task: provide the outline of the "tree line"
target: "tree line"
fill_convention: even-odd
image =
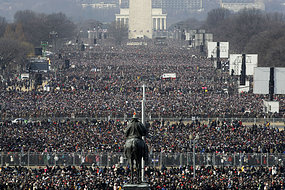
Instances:
[[[271,67],[269,66],[284,67],[285,65],[285,24],[285,18],[283,14],[279,13],[266,13],[256,9],[243,9],[237,13],[233,13],[226,9],[222,8],[210,10],[205,21],[199,21],[195,19],[189,19],[177,24],[181,27],[189,29],[207,29],[208,33],[213,33],[214,41],[226,41],[230,42],[230,53],[235,53],[258,54],[259,58],[259,66]]]
[[[15,12],[13,23],[8,23],[4,17],[0,17],[0,63],[1,75],[5,78],[12,76],[15,72],[22,71],[26,66],[28,57],[34,56],[34,51],[35,47],[40,47],[43,42],[53,46],[53,38],[51,34],[54,30],[57,34],[56,39],[58,48],[59,42],[64,42],[78,38],[80,31],[86,31],[95,28],[101,28],[102,24],[94,19],[90,19],[76,24],[73,22],[62,13],[57,13],[49,14],[39,13],[29,10]],[[127,28],[121,26],[117,26],[114,22],[107,25],[111,37],[114,38],[117,44],[121,44],[121,41],[126,38],[127,32]]]
[[[215,36],[217,41],[229,41],[231,48],[231,52],[236,53],[257,53],[259,57],[259,66],[285,66],[284,62],[285,56],[285,22],[284,15],[279,13],[265,13],[259,10],[255,9],[245,9],[235,14],[230,13],[228,10],[220,9],[209,11],[208,17],[206,23],[207,28],[213,32]]]
[[[39,47],[41,44],[41,42],[51,42],[50,33],[52,31],[56,31],[58,35],[58,40],[62,39],[66,40],[74,38],[76,30],[76,25],[70,20],[63,13],[45,14],[36,13],[29,10],[19,11],[14,15],[14,23],[7,23],[4,17],[0,17],[0,62],[2,73],[4,77],[9,74],[14,74],[9,71],[22,69],[25,65],[27,61],[26,60],[29,56],[33,56],[35,47]]]
[[[206,20],[200,21],[191,18],[182,22],[176,24],[183,28],[194,29],[207,29],[207,31],[214,34],[214,41],[230,41],[230,53],[245,53],[249,54],[253,53],[259,55],[259,66],[284,66],[285,54],[285,23],[284,15],[280,13],[267,13],[254,9],[244,9],[237,13],[233,13],[226,9],[220,8],[214,9],[209,12]],[[51,42],[50,31],[56,31],[58,35],[58,40],[66,41],[75,37],[78,32],[78,28],[90,28],[101,24],[94,20],[80,23],[77,27],[65,14],[61,13],[46,14],[38,13],[28,10],[23,11],[18,11],[14,16],[14,23],[7,23],[4,17],[0,17],[0,68],[3,75],[11,74],[11,70],[20,69],[24,67],[26,62],[26,58],[33,55],[34,48],[40,46],[41,42]],[[118,41],[118,45],[126,36],[127,32],[126,28],[118,27],[115,23],[111,23],[109,27],[110,35]]]

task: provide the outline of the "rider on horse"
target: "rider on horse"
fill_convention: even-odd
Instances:
[[[141,123],[139,122],[137,117],[136,116],[135,114],[132,119],[131,123],[129,123],[127,127],[124,131],[125,136],[126,134],[127,139],[136,138],[142,139],[142,136],[146,136],[148,131],[146,127]]]
[[[141,158],[143,157],[145,162],[147,163],[148,159],[148,148],[146,144],[142,139],[142,136],[146,136],[148,131],[146,127],[140,122],[139,122],[137,116],[136,118],[135,114],[131,121],[127,126],[127,127],[124,131],[124,133],[127,138],[124,148],[124,153],[131,167],[133,167],[133,162],[135,159],[137,167],[138,172],[141,165]]]

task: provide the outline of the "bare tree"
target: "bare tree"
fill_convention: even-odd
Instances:
[[[5,30],[4,35],[0,40],[0,63],[3,76],[8,73],[11,73],[12,70],[22,69],[25,65],[25,61],[27,57],[27,55],[32,53],[33,51],[33,46],[29,43],[25,41],[25,38],[23,30],[21,24],[13,25],[15,24],[8,24]]]
[[[243,52],[247,46],[250,46],[249,43],[254,42],[250,39],[262,32],[271,30],[271,28],[275,28],[284,25],[284,20],[283,15],[275,13],[276,14],[266,14],[256,9],[244,9],[239,12],[235,14],[231,14],[228,16],[224,16],[228,13],[222,12],[224,11],[219,9],[211,11],[208,15],[208,18],[206,24],[207,28],[213,33],[216,41],[229,41],[231,45],[231,52]]]
[[[122,25],[115,22],[114,22],[109,25],[108,31],[110,35],[114,40],[117,45],[122,45],[120,44],[124,41],[123,40],[127,39],[128,35],[128,29],[126,25]]]
[[[284,46],[285,40],[285,18],[284,14],[278,13],[266,13],[256,9],[244,9],[237,13],[230,13],[229,10],[219,8],[213,10],[208,13],[208,17],[203,26],[210,32],[214,34],[214,41],[230,41],[230,49],[231,53],[257,53],[259,56],[259,66],[285,66],[285,50]],[[187,23],[187,21],[177,23],[184,27],[188,26],[180,23]]]
[[[88,19],[88,20],[78,23],[79,28],[83,30],[83,31],[90,30],[91,30],[95,28],[97,29],[98,27],[102,27],[102,23],[94,19]]]
[[[285,29],[282,27],[275,27],[270,30],[265,31],[251,38],[251,39],[248,43],[245,49],[246,52],[251,53],[257,53],[259,56],[259,66],[267,66],[265,67],[274,66],[279,66],[284,67],[285,65],[285,50],[284,46],[285,40]]]
[[[227,9],[221,8],[217,8],[219,9],[214,9],[208,13],[208,16],[206,20],[206,23],[208,27],[213,28],[217,27],[227,19],[231,14],[229,10]]]
[[[19,43],[18,44],[17,40],[5,38],[1,38],[0,41],[0,61],[2,73],[3,77],[4,76],[8,73],[5,73],[7,67],[9,67],[10,63],[15,60],[17,56],[20,52],[19,45],[18,47]]]
[[[16,24],[21,23],[25,34],[25,36],[28,42],[30,42],[36,46],[40,45],[41,41],[48,41],[49,39],[49,33],[52,31],[57,31],[59,39],[70,39],[74,37],[76,27],[74,23],[67,18],[65,14],[61,13],[56,13],[48,15],[44,14],[35,13],[35,12],[27,10],[23,11],[19,11],[15,14],[14,18]]]
[[[14,70],[22,69],[25,67],[27,55],[30,54],[33,49],[31,45],[32,44],[30,44],[26,42],[21,42],[15,39],[9,38],[0,38],[0,62],[2,73],[3,76],[7,76]]]
[[[180,28],[191,29],[200,29],[204,24],[205,23],[194,18],[191,18],[187,19],[187,20],[176,23],[170,26],[169,29],[171,30],[178,26],[182,27]]]
[[[2,37],[5,31],[7,24],[6,19],[4,17],[0,17],[0,37]]]

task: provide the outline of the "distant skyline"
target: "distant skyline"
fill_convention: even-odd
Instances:
[[[115,14],[119,12],[119,3],[122,3],[122,5],[126,5],[126,0],[0,0],[0,16],[5,17],[8,22],[13,22],[13,18],[15,13],[20,10],[31,10],[40,13],[48,13],[46,14],[61,12],[65,14],[70,18],[76,22],[88,19],[93,19],[97,20],[101,22],[111,22],[115,20]],[[207,15],[207,12],[214,8],[220,7],[220,0],[183,0],[190,2],[187,4],[189,9],[179,9],[179,6],[183,6],[182,0],[153,0],[154,5],[158,6],[159,2],[157,1],[164,1],[164,8],[167,12],[169,17],[169,21],[172,23],[187,19],[192,17],[198,19],[198,20],[205,19]],[[283,13],[285,12],[285,0],[258,0],[256,1],[264,3],[264,10],[272,12],[277,11]],[[83,8],[82,3],[116,3],[117,6],[109,8],[101,8],[95,9],[94,6]],[[200,9],[199,1],[203,1]],[[191,2],[193,4],[188,4]]]

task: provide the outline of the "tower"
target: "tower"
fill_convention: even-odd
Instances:
[[[129,39],[144,38],[144,37],[151,38],[152,38],[152,0],[130,0],[129,5],[129,34],[128,32]]]

